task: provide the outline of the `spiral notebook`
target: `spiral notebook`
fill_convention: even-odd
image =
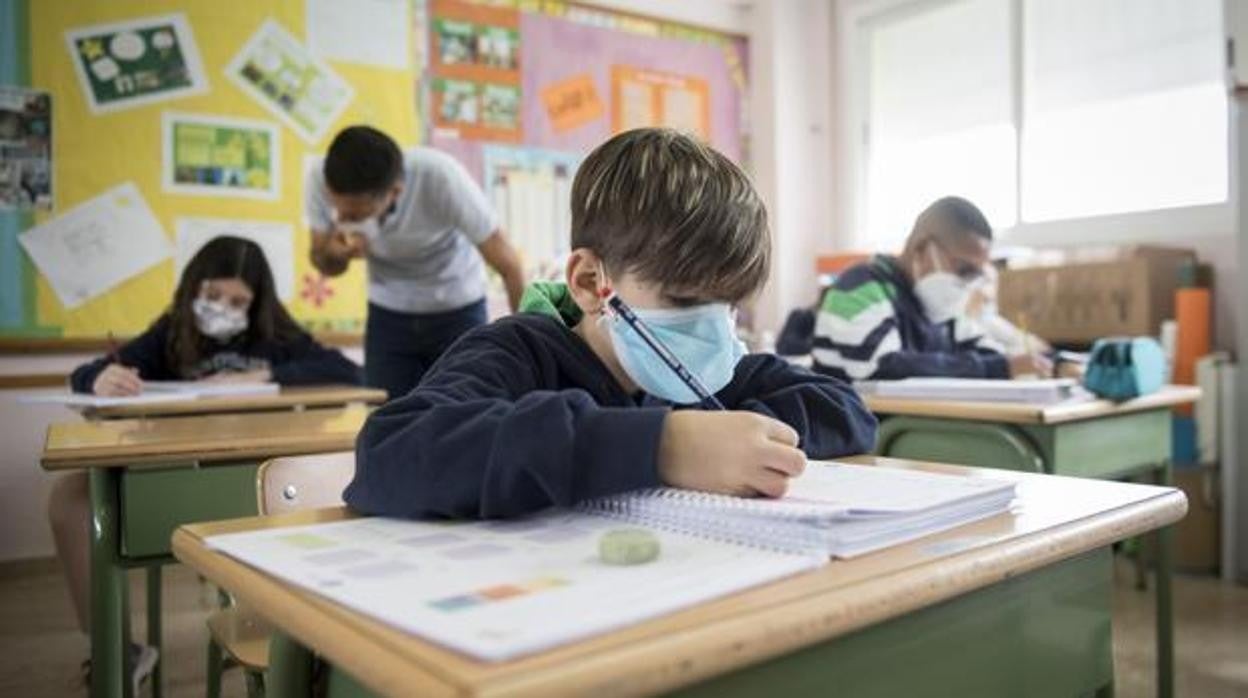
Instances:
[[[749,499],[669,488],[650,489],[591,501],[581,506],[585,511],[705,537],[757,547],[803,553],[815,551],[835,557],[848,558],[904,542],[1007,511],[1016,491],[1012,482],[928,472],[811,461],[802,475],[792,480],[786,496],[780,499]]]

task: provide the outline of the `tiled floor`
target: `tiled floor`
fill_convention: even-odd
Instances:
[[[52,564],[37,564],[21,572],[7,571],[0,578],[0,696],[34,698],[87,695],[80,678],[80,664],[87,654],[87,641],[77,630],[60,575]],[[1183,698],[1227,698],[1248,696],[1248,587],[1225,585],[1211,577],[1179,576],[1174,587],[1177,624],[1177,694]],[[166,642],[165,695],[171,698],[203,697],[206,630],[203,621],[215,601],[215,593],[183,567],[172,567],[165,573]],[[1115,656],[1118,696],[1125,698],[1153,696],[1153,595],[1133,590],[1133,569],[1122,560],[1118,562],[1115,601]],[[246,695],[239,671],[228,672],[223,695],[232,697]],[[132,599],[142,599],[142,576],[136,573],[132,578]],[[144,628],[141,609],[136,609],[135,628]]]

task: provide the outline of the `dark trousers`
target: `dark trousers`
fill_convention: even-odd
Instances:
[[[402,397],[411,391],[440,355],[462,334],[487,322],[486,303],[484,299],[461,308],[441,313],[423,314],[404,313],[386,309],[369,303],[364,347],[365,361],[365,381],[368,386],[385,389],[391,399]]]

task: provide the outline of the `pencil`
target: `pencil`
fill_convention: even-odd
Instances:
[[[115,339],[113,332],[110,330],[107,334],[107,339],[109,350],[108,359],[110,363],[120,363],[119,346],[118,342]]]

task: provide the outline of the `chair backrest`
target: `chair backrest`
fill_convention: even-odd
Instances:
[[[318,454],[274,458],[262,463],[257,472],[257,495],[259,512],[263,515],[284,513],[313,508],[336,506],[342,504],[342,492],[353,476],[355,468],[355,455],[353,451]]]

